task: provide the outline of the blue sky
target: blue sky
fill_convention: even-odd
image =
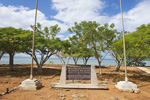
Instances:
[[[119,32],[122,29],[121,24],[120,4],[120,0],[37,0],[39,1],[38,6],[38,17],[37,21],[40,22],[43,26],[49,26],[57,24],[61,27],[61,32],[56,36],[64,40],[68,38],[68,36],[72,36],[74,34],[69,34],[67,30],[69,27],[73,26],[75,21],[80,22],[84,20],[89,21],[96,21],[96,22],[101,24],[102,25],[105,23],[115,23],[115,27]],[[34,18],[35,12],[36,0],[0,0],[0,27],[4,27],[11,26],[17,28],[30,29],[30,25],[34,25]],[[125,30],[131,32],[136,30],[136,27],[140,26],[142,24],[146,24],[150,23],[150,12],[149,14],[150,8],[150,0],[122,0],[123,12],[124,16]]]

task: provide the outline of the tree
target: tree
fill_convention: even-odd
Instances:
[[[79,51],[78,46],[79,48],[78,44],[79,40],[78,42],[78,37],[75,35],[71,37],[69,37],[69,39],[71,46],[67,52],[70,56],[71,57],[72,57],[75,64],[76,66],[79,58],[80,58],[78,54]]]
[[[117,40],[117,39],[114,41],[113,42],[109,50],[108,50],[111,57],[115,60],[116,66],[116,71],[119,71],[123,61],[123,41],[121,40]]]
[[[49,28],[47,27],[44,28],[44,30],[42,30],[41,25],[40,23],[37,23],[37,30],[35,38],[35,54],[33,58],[37,65],[38,69],[38,73],[41,74],[42,74],[42,67],[45,62],[53,55],[57,53],[59,51],[66,48],[63,48],[67,45],[66,42],[62,41],[58,38],[55,38],[56,34],[60,31],[60,27],[57,26],[59,25],[50,26]],[[24,52],[29,55],[32,56],[32,49],[31,47],[27,49]],[[40,60],[38,61],[37,55],[40,55]],[[31,26],[32,28],[35,26]]]
[[[92,21],[94,22],[90,21],[86,22],[87,21],[82,21],[82,22],[78,24],[76,21],[75,24],[72,28],[69,29],[70,32],[74,32],[78,35],[80,36],[81,33],[82,35],[84,40],[88,45],[89,47],[94,49],[95,56],[98,62],[100,69],[100,74],[102,73],[101,66],[101,62],[103,58],[102,57],[101,53],[103,50],[103,52],[107,49],[111,42],[116,36],[115,33],[117,31],[109,28],[113,28],[114,26],[114,24],[111,24],[110,27],[107,23],[103,26],[99,26],[101,25],[98,23],[95,22],[97,21]]]
[[[59,51],[61,52],[58,52],[55,54],[59,59],[63,65],[67,65],[68,64],[71,57],[70,58],[69,54],[63,52],[65,51]]]
[[[122,34],[124,33],[120,32],[116,32],[116,33],[118,36],[118,37],[114,39],[111,43],[108,48],[109,55],[115,60],[116,66],[116,71],[119,71],[123,61],[124,60],[123,55],[123,45]],[[127,31],[125,31],[125,34],[129,34],[129,32]]]
[[[16,29],[12,27],[7,27],[5,28],[0,28],[0,43],[1,49],[3,52],[4,54],[4,52],[9,54],[9,61],[10,71],[11,71],[15,70],[13,68],[14,57],[15,53],[20,52],[21,52],[22,48],[23,50],[22,42],[23,44],[22,39],[22,38],[26,38],[27,34],[28,34],[32,33],[29,31],[23,30],[20,28],[21,29]]]
[[[127,65],[130,66],[145,66],[145,62],[142,62],[145,60],[150,57],[150,51],[149,53],[150,49],[150,24],[146,25],[145,26],[144,24],[139,27],[137,27],[136,31],[135,31],[131,33],[129,33],[125,35],[126,39],[125,41],[126,43],[126,49],[127,61]],[[123,60],[123,45],[122,47],[123,41],[122,37],[120,37],[114,41],[110,48],[110,55],[115,59],[116,65],[116,70],[119,71],[121,64]]]
[[[82,58],[83,60],[84,65],[86,65],[88,60],[89,60],[90,57],[93,57],[93,50],[91,50],[88,46],[88,45],[84,40],[82,35],[80,34],[76,35],[78,34],[75,35],[71,37],[69,37],[69,40],[72,46],[70,48],[70,52],[69,52],[71,57],[72,57],[75,63],[75,65],[76,65],[79,58]]]
[[[2,45],[0,42],[0,61],[2,57],[5,53],[5,50],[3,50]]]
[[[60,51],[55,54],[55,56],[57,56],[63,65],[67,65],[68,64],[71,57],[68,53],[68,51],[71,46],[70,42],[67,40],[65,40],[61,43],[63,43],[62,48]]]
[[[139,27],[137,27],[136,31],[133,32],[127,35],[126,34],[126,39],[127,49],[128,47],[127,52],[127,65],[134,66],[145,66],[145,64],[146,63],[142,62],[148,58],[150,53],[149,54],[150,48],[149,42],[150,40],[150,24],[146,25],[142,24],[144,25],[142,25]]]
[[[94,55],[94,51],[92,49],[85,47],[80,47],[79,50],[80,48],[79,58],[80,56],[83,60],[84,65],[86,65],[89,59],[89,58],[94,56],[93,53]]]

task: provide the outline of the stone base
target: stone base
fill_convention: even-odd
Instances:
[[[28,79],[27,79],[23,81],[20,86],[19,86],[21,90],[36,90],[42,87],[42,83],[39,83],[41,82],[37,79],[32,79],[34,80]]]
[[[58,88],[71,89],[103,89],[107,90],[108,88],[106,84],[100,84],[96,85],[90,84],[72,84],[74,83],[68,84],[62,84],[64,85],[57,83],[52,83],[51,86],[53,88]]]
[[[116,83],[118,84],[114,86],[116,86],[116,89],[117,87],[120,91],[131,92],[137,92],[135,93],[139,92],[139,88],[138,90],[137,85],[132,83],[133,82],[125,81],[120,81]]]

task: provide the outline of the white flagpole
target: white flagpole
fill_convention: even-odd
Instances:
[[[33,80],[33,58],[35,54],[35,38],[36,26],[37,12],[38,4],[38,0],[36,0],[36,6],[35,17],[35,21],[34,28],[33,37],[32,50],[32,61],[31,68],[30,79]]]
[[[123,38],[123,42],[124,52],[124,56],[125,70],[125,79],[126,83],[128,80],[127,76],[127,72],[126,59],[126,50],[125,43],[125,39],[124,26],[123,15],[122,8],[122,4],[121,0],[120,0],[120,4],[121,12],[122,20],[122,24]]]

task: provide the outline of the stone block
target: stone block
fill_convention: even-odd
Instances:
[[[36,90],[41,88],[42,87],[42,83],[37,79],[32,79],[34,80],[29,79],[27,79],[23,81],[20,86],[19,86],[21,90]]]
[[[140,90],[137,88],[137,85],[132,83],[133,82],[125,81],[121,81],[117,82],[117,85],[115,85],[116,87],[117,88],[121,91],[128,92],[134,91],[132,92],[136,91],[136,92]]]

